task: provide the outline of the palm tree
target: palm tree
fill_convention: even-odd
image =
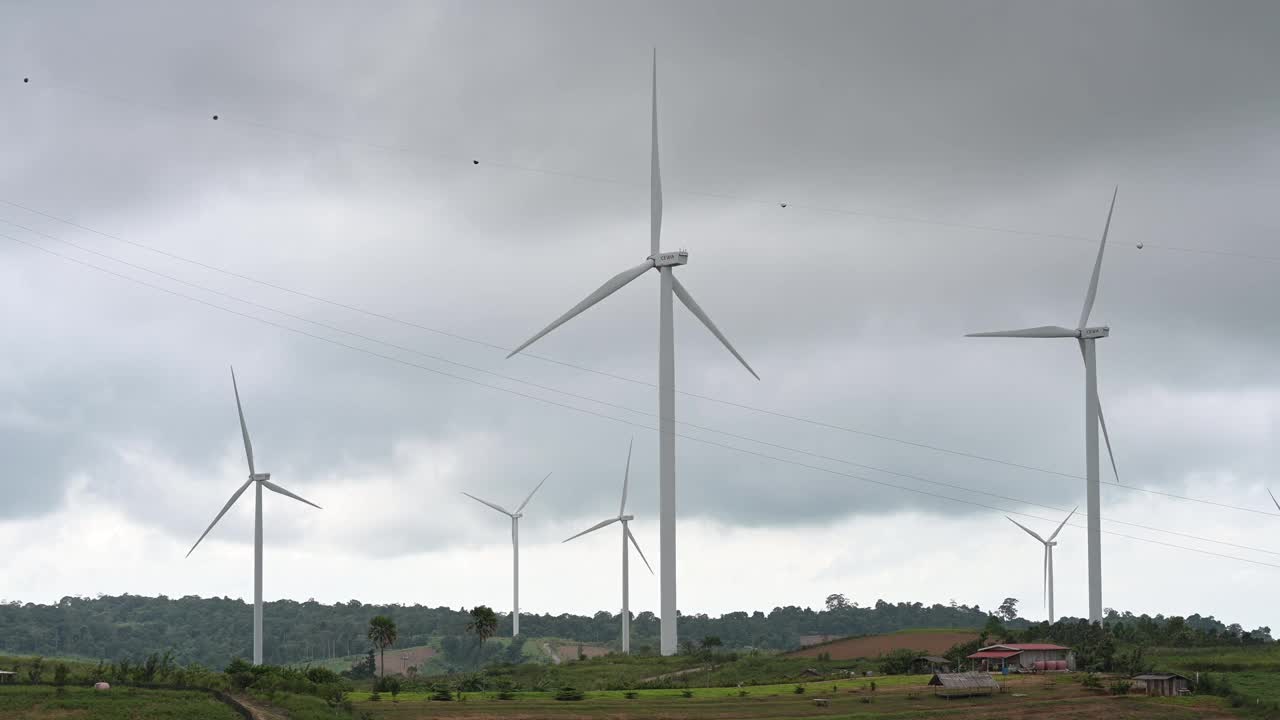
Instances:
[[[489,637],[495,634],[497,627],[497,617],[494,611],[487,606],[481,605],[474,608],[469,612],[473,620],[467,625],[467,629],[478,637],[481,644]]]
[[[381,676],[385,677],[385,648],[393,644],[397,638],[397,629],[393,620],[385,615],[379,615],[371,618],[367,635],[368,639],[380,650],[382,671]]]

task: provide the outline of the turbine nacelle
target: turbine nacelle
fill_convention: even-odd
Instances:
[[[621,515],[617,518],[622,522],[628,522],[635,519],[635,515]]]
[[[1080,328],[1078,332],[1081,339],[1096,339],[1108,337],[1110,330],[1109,326],[1100,326],[1098,327],[1092,327]]]
[[[656,268],[684,265],[688,263],[688,251],[683,249],[675,252],[662,252],[651,255],[647,259],[651,261]]]
[[[271,477],[271,473],[254,473],[250,475],[250,479],[256,482],[264,482],[269,481]]]

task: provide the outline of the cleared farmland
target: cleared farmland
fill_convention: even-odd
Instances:
[[[941,629],[937,630],[916,630],[874,635],[846,638],[803,648],[788,654],[795,657],[817,657],[825,652],[834,660],[846,660],[864,658],[875,658],[894,650],[909,649],[936,655],[944,653],[956,644],[969,642],[979,637],[978,632],[967,630]]]

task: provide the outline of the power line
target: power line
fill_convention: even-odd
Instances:
[[[219,310],[290,332],[399,364],[468,383],[643,429],[658,432],[656,428],[580,407],[465,377],[350,344],[219,305],[202,299],[132,277],[0,232],[2,237],[61,259],[122,279]],[[689,435],[673,433],[675,437],[766,459],[943,500],[1049,522],[1054,520],[1018,511],[1011,511],[995,506],[877,480],[820,466],[779,457],[756,451]],[[1105,534],[1201,554],[1280,569],[1280,565],[1161,541],[1104,530]],[[1239,546],[1258,552],[1271,552],[1262,549]],[[1072,528],[1083,529],[1078,524]]]
[[[671,193],[719,199],[750,204],[806,210],[820,213],[859,217],[883,221],[951,228],[1054,240],[1066,240],[1094,244],[1097,238],[1073,234],[1030,230],[991,225],[941,220],[905,215],[882,213],[812,204],[763,199],[731,194],[680,188],[675,186],[666,188]],[[429,157],[450,164],[461,164],[465,161],[459,156],[450,156],[416,147],[371,142],[351,136],[312,130],[302,130],[251,119],[229,118],[221,113],[209,116],[215,121],[307,138],[364,147],[386,153],[407,154]],[[483,165],[521,172],[625,187],[647,188],[646,184],[591,174],[530,166],[486,159]],[[195,115],[191,111],[171,106],[65,84],[60,86],[39,83],[39,88],[60,92],[66,92],[188,117]],[[1183,253],[1280,262],[1280,256],[1261,255],[1236,251],[1185,247],[1143,242],[1142,249],[1161,250]],[[472,156],[472,165],[480,165],[480,161]]]
[[[515,383],[651,418],[658,416],[654,413],[529,381],[453,360],[311,319],[195,283],[139,265],[52,235],[0,218],[0,221],[34,234],[120,264],[193,288],[292,319],[390,348]],[[924,483],[1061,512],[1066,509],[986,491],[954,483],[950,483],[797,448],[685,421],[676,421],[679,425],[773,448],[909,479]],[[1191,539],[1280,556],[1280,552],[1271,551],[1176,531],[1105,517],[1101,517],[1108,522]]]
[[[481,346],[508,354],[511,348],[424,325],[284,286],[190,258],[159,248],[102,231],[0,197],[0,203],[104,237],[202,268],[272,289],[360,314]],[[1085,481],[1083,476],[871,432],[692,392],[677,390],[682,395],[727,406],[824,428],[1009,467]],[[1111,487],[1256,514],[1275,515],[1266,511],[1116,482],[1099,481]],[[134,265],[9,221],[4,222],[59,242],[70,244],[81,249],[189,286],[215,293],[240,302],[257,305],[231,295],[199,286],[141,266]],[[521,355],[561,366],[650,388],[657,388],[653,383],[526,352]],[[375,342],[381,341],[262,305],[256,306],[299,320]],[[385,344],[447,363],[527,384],[533,383],[465,365],[397,345]],[[624,410],[649,415],[653,414],[620,406],[614,406]],[[581,397],[592,402],[611,404],[594,398]],[[557,392],[570,393],[552,388],[541,388]]]

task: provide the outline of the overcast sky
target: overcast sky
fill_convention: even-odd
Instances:
[[[647,275],[536,344],[533,357],[504,353],[648,252],[650,54],[657,47],[665,246],[691,251],[680,278],[762,377],[757,383],[683,308],[676,308],[677,376],[682,439],[678,444],[680,609],[687,613],[821,604],[824,595],[993,606],[1012,595],[1041,618],[1041,548],[1002,517],[1003,512],[1042,532],[1084,500],[1083,371],[1071,341],[964,339],[965,332],[1077,321],[1113,187],[1120,189],[1093,320],[1113,329],[1098,345],[1100,389],[1124,487],[1103,487],[1105,606],[1139,612],[1214,615],[1251,626],[1279,624],[1280,525],[1266,487],[1278,489],[1280,226],[1275,211],[1280,172],[1280,9],[1273,3],[313,3],[8,3],[0,7],[0,491],[0,597],[43,602],[98,593],[252,596],[252,495],[248,493],[188,560],[182,557],[246,474],[228,368],[235,364],[259,468],[324,511],[270,493],[265,499],[266,597],[511,608],[508,521],[459,491],[514,505],[549,471],[522,524],[522,607],[536,613],[618,609],[618,537],[611,529],[561,546],[560,540],[616,512],[627,445],[634,438],[630,509],[642,548],[657,562],[656,275]],[[1084,522],[1076,517],[1056,553],[1059,614],[1087,614]],[[633,561],[632,609],[657,610],[657,581]],[[1271,515],[1173,499],[1143,489],[1211,500]],[[921,444],[1001,460],[1038,471],[922,448]]]

